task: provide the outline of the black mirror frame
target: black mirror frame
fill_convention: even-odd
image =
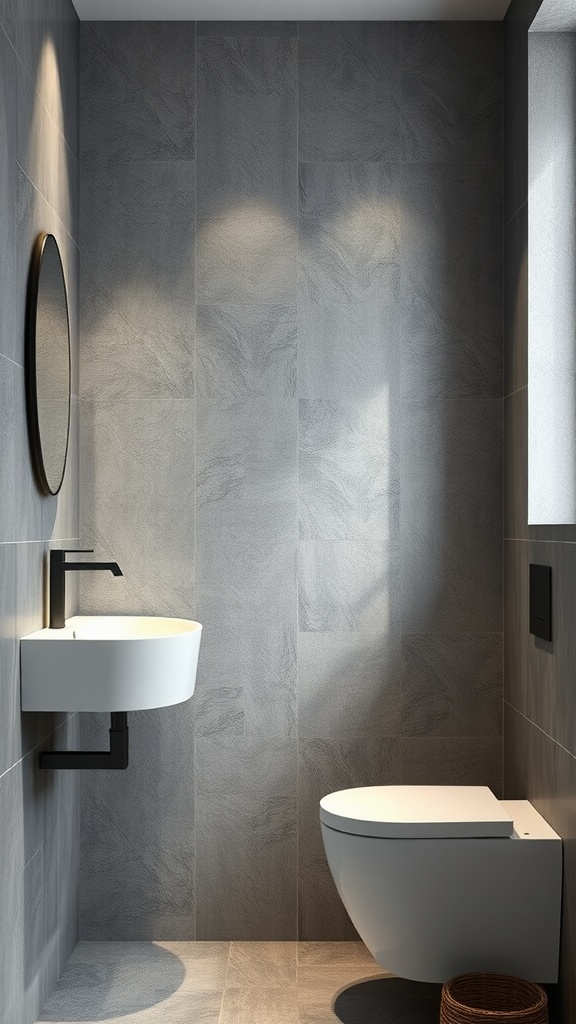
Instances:
[[[48,232],[41,232],[34,245],[29,270],[26,305],[25,373],[26,410],[30,451],[35,480],[41,493],[46,496],[54,496],[58,494],[62,486],[67,462],[70,433],[71,389],[71,365],[69,309],[65,275],[59,246],[55,236]],[[49,238],[53,239],[59,259],[64,289],[68,343],[68,413],[66,442],[61,474],[56,489],[52,489],[47,479],[43,456],[38,414],[37,370],[36,347],[37,310],[40,274],[46,243]]]

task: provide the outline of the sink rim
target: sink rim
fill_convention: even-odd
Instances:
[[[195,620],[171,616],[121,615],[74,615],[66,619],[64,628],[51,628],[47,626],[21,637],[21,640],[56,640],[82,642],[93,641],[103,641],[108,643],[123,642],[134,642],[172,640],[178,637],[185,636],[202,630],[202,624]],[[123,625],[136,627],[123,634],[115,628]],[[137,623],[143,623],[143,630],[138,632]],[[153,629],[163,623],[167,629]],[[79,630],[87,630],[82,635],[78,635]],[[112,628],[106,630],[107,623]],[[94,633],[89,630],[94,627]],[[104,631],[98,632],[101,627]]]

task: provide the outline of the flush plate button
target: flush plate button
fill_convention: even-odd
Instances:
[[[530,622],[530,633],[546,641],[552,641],[552,606],[551,567],[537,564],[530,564],[530,595],[529,600]]]

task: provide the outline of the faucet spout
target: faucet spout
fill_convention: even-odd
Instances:
[[[66,553],[93,553],[92,549],[87,551],[53,550],[50,553],[50,609],[49,628],[64,628],[65,622],[65,574],[69,571],[109,571],[115,576],[124,576],[117,562],[66,562]]]

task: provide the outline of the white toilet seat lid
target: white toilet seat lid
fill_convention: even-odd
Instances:
[[[513,820],[488,787],[464,786],[374,786],[340,791],[324,796],[320,802],[320,818],[325,825],[342,832],[363,836],[389,838],[510,837],[513,832]]]

